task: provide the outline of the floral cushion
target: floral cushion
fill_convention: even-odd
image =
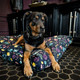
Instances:
[[[1,36],[0,39],[0,56],[4,57],[2,58],[16,64],[23,64],[23,58],[24,46],[17,45],[13,46],[12,44],[16,42],[20,35],[18,36]],[[59,58],[60,59],[67,48],[72,42],[72,37],[70,36],[62,35],[58,35],[60,36],[55,36],[46,38],[44,39],[46,43],[46,46],[50,48],[54,56],[56,61],[58,62]],[[51,61],[50,61],[48,53],[47,54],[44,50],[40,49],[37,49],[39,50],[35,50],[33,51],[31,56],[30,57],[30,63],[32,67],[33,71],[39,71],[46,68],[51,66]]]

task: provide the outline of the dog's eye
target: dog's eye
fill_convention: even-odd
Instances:
[[[39,19],[39,16],[36,16],[36,19]]]
[[[43,22],[45,20],[43,16],[42,19]]]

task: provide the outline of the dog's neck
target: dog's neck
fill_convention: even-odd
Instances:
[[[24,35],[24,39],[26,43],[31,45],[35,47],[37,47],[41,44],[42,44],[44,40],[43,36],[29,36],[29,37]]]

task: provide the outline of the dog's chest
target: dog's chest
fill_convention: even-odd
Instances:
[[[42,44],[44,39],[42,38],[44,37],[40,37],[36,39],[29,38],[25,39],[25,41],[26,43],[35,47],[37,47],[41,44]]]

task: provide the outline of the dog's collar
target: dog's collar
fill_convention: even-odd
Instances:
[[[30,38],[35,39],[33,40],[40,38],[38,37],[42,37],[42,34],[37,35],[39,36],[30,36]]]
[[[33,37],[35,36],[29,36],[29,38],[26,34],[28,33],[24,34],[24,39],[25,43],[29,44],[36,47],[43,43],[44,38],[42,37],[44,36],[39,36]]]

